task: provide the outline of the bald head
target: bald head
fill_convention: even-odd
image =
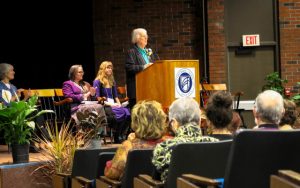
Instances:
[[[266,90],[258,95],[256,99],[254,111],[254,114],[257,119],[265,123],[279,124],[281,118],[282,118],[284,111],[283,99],[281,95],[278,93],[272,90]]]

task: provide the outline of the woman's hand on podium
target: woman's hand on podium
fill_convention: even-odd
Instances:
[[[154,63],[149,63],[144,65],[144,69],[145,69],[152,65]]]

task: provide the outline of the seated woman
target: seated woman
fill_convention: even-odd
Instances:
[[[194,99],[190,98],[179,98],[172,103],[169,109],[169,124],[175,135],[174,139],[164,141],[156,146],[154,151],[153,156],[152,162],[160,176],[160,178],[164,183],[167,177],[169,164],[170,164],[172,149],[176,145],[180,143],[195,142],[211,142],[218,141],[218,139],[206,136],[202,136],[200,125],[201,118],[200,117],[201,113],[200,110],[199,105]]]
[[[83,80],[84,71],[81,65],[72,65],[69,71],[69,80],[64,82],[62,88],[64,97],[68,98],[72,98],[73,102],[71,104],[71,117],[75,120],[77,125],[82,124],[80,123],[86,120],[91,118],[88,116],[97,118],[93,121],[99,123],[95,126],[100,127],[102,122],[103,117],[105,117],[105,113],[102,104],[97,104],[96,93],[95,88],[91,87],[89,83],[84,81]],[[88,101],[96,101],[93,103]],[[95,113],[97,114],[95,117]]]
[[[113,67],[112,62],[107,61],[103,61],[99,67],[99,70],[96,78],[93,83],[93,87],[96,88],[96,96],[101,98],[105,100],[104,104],[111,107],[113,113],[114,113],[116,121],[117,121],[117,125],[115,125],[116,131],[114,135],[114,142],[116,143],[120,143],[120,139],[119,136],[122,136],[123,132],[129,127],[130,119],[130,113],[128,109],[124,107],[122,107],[119,99],[117,94],[116,83],[114,79],[113,72]]]
[[[233,115],[232,103],[232,99],[231,95],[227,92],[223,91],[218,91],[213,94],[208,100],[208,102],[205,110],[206,112],[207,121],[208,125],[211,129],[211,131],[209,135],[215,138],[222,140],[232,139],[233,138],[232,134],[229,129],[229,127],[232,121]]]
[[[19,99],[21,96],[21,92],[25,91],[23,90],[25,89],[17,89],[14,85],[9,82],[14,79],[15,72],[14,71],[14,67],[10,64],[5,63],[1,63],[0,66],[0,80],[1,78],[0,87],[0,103],[1,103],[6,106],[8,106],[10,102],[15,101],[19,101]],[[26,100],[29,98],[30,94],[31,93],[25,92],[24,93],[24,99],[22,100]]]
[[[297,114],[296,105],[293,101],[285,99],[284,100],[284,106],[285,112],[279,124],[279,129],[282,130],[292,130],[294,125],[297,118]]]
[[[129,135],[127,140],[123,142],[121,146],[117,150],[116,154],[112,160],[107,162],[104,174],[107,178],[119,180],[122,177],[126,163],[127,157],[129,151],[135,149],[151,149],[155,147],[157,143],[159,143],[172,137],[164,136],[166,129],[166,116],[162,108],[161,104],[155,101],[141,101],[135,105],[132,111],[132,118],[131,127],[134,132]]]

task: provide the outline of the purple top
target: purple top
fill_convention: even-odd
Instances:
[[[112,86],[112,88],[107,88],[103,87],[103,84],[101,84],[100,80],[96,79],[98,80],[94,80],[93,84],[93,87],[97,88],[96,89],[96,96],[99,97],[113,98],[114,100],[117,96],[118,98],[117,90],[115,86]]]
[[[65,81],[63,84],[62,90],[63,90],[64,97],[68,98],[72,98],[73,99],[73,103],[71,105],[71,113],[73,113],[78,110],[79,107],[78,107],[84,99],[83,96],[83,91],[77,86],[76,85],[73,81],[69,80],[70,81]],[[92,100],[96,100],[96,98],[92,96],[91,98]],[[89,85],[89,84],[85,82],[85,84]]]
[[[65,81],[63,84],[62,90],[63,90],[64,97],[68,98],[72,98],[74,103],[81,103],[79,102],[83,101],[83,94],[81,89],[77,87],[73,81],[69,80],[70,81]]]

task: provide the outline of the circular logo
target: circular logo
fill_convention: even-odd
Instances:
[[[194,76],[192,71],[188,69],[181,69],[177,72],[176,76],[176,80],[177,84],[176,89],[180,96],[184,97],[189,96],[191,95],[194,90],[193,85],[193,79],[192,79]]]

